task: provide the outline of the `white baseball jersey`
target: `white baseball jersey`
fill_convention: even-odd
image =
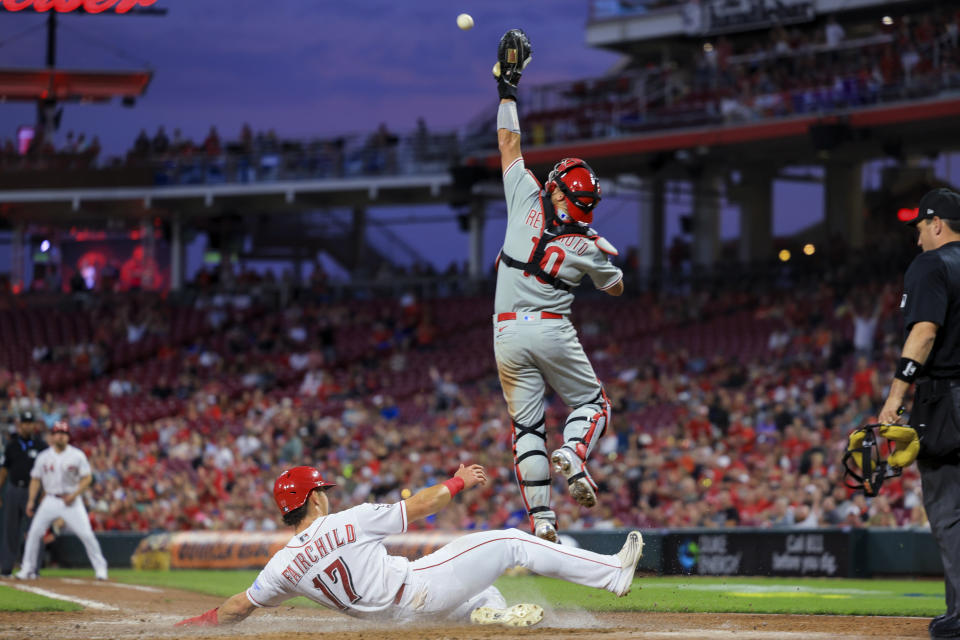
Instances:
[[[471,611],[482,606],[505,608],[506,602],[494,583],[509,567],[525,567],[538,574],[615,592],[634,576],[635,563],[624,564],[617,555],[605,556],[583,549],[549,543],[516,529],[483,531],[467,534],[415,561],[388,555],[382,541],[385,535],[402,532],[407,525],[405,504],[385,505],[366,504],[318,519],[275,554],[245,594],[254,606],[275,606],[294,596],[302,595],[327,607],[355,617],[379,619],[401,624],[423,619],[436,620],[441,617],[462,622],[468,619]]]
[[[503,176],[508,218],[503,250],[511,258],[524,262],[530,259],[543,231],[544,218],[539,183],[525,167],[521,156],[508,167]],[[603,290],[613,286],[622,279],[622,271],[609,261],[609,255],[616,255],[616,250],[605,240],[577,235],[559,236],[547,246],[542,265],[545,271],[572,285],[578,285],[586,274],[598,289]],[[495,300],[495,313],[522,311],[547,311],[563,315],[570,314],[574,294],[538,281],[535,276],[524,275],[523,270],[507,267],[501,260],[498,264]],[[589,235],[596,235],[592,229]]]
[[[291,538],[289,544],[274,555],[246,593],[251,603],[259,607],[275,606],[292,597],[303,596],[331,609],[357,617],[383,611],[392,606],[400,588],[407,580],[410,571],[409,562],[406,558],[389,555],[383,541],[386,536],[405,532],[408,524],[405,504],[401,502],[394,504],[365,504],[319,518],[305,530]]]
[[[77,448],[68,444],[62,452],[57,452],[53,446],[38,454],[30,476],[41,480],[45,494],[32,520],[27,535],[23,559],[19,575],[23,578],[31,577],[35,574],[44,534],[51,523],[62,518],[69,530],[76,534],[84,546],[97,577],[101,579],[107,579],[107,564],[91,526],[82,498],[78,497],[67,506],[64,497],[77,491],[81,479],[91,474],[91,468],[85,454]]]
[[[87,457],[80,449],[68,444],[63,451],[58,453],[54,447],[47,448],[38,455],[31,471],[31,477],[40,479],[45,493],[51,495],[61,495],[75,492],[78,488],[81,478],[91,474],[91,469]]]

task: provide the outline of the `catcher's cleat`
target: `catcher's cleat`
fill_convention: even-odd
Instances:
[[[637,566],[642,555],[644,543],[640,531],[631,531],[628,535],[626,540],[621,550],[617,553],[617,557],[620,561],[622,569],[622,574],[613,585],[610,590],[619,597],[627,595],[630,591]]]
[[[596,491],[597,486],[590,475],[583,460],[571,449],[565,446],[554,451],[551,455],[551,460],[554,470],[565,477],[568,483],[568,488],[573,499],[582,506],[589,508],[594,506],[597,501]]]
[[[536,537],[555,543],[558,543],[558,536],[556,528],[554,524],[548,520],[541,519],[535,521],[534,533]]]
[[[480,607],[471,612],[470,619],[472,623],[481,625],[496,624],[513,627],[523,627],[535,625],[543,620],[543,608],[535,604],[518,604],[506,609],[497,609],[490,607]]]

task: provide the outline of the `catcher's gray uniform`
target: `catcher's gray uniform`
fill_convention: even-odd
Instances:
[[[546,381],[573,410],[564,427],[565,446],[577,455],[576,468],[566,473],[572,494],[582,505],[591,506],[595,500],[594,486],[583,464],[609,422],[609,403],[569,319],[573,295],[498,261],[494,324],[494,351],[503,392],[514,427],[514,448],[517,479],[535,531],[537,520],[546,520],[555,526],[557,517],[550,507],[550,464],[547,454],[543,403]],[[622,281],[622,272],[607,259],[617,251],[591,229],[584,235],[561,235],[549,243],[541,263],[544,271],[575,287],[587,274],[599,290],[607,289]],[[543,231],[544,217],[539,183],[525,167],[521,156],[507,168],[503,176],[508,215],[503,253],[518,260],[529,260]],[[575,491],[574,482],[589,482],[589,499]]]

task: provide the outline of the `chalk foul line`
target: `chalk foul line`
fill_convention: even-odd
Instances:
[[[19,590],[54,599],[68,601],[82,606],[86,608],[107,611],[118,611],[118,608],[98,601],[86,599],[59,593],[38,587],[31,586],[20,583],[7,582],[5,585]]]
[[[114,582],[94,581],[68,578],[61,578],[60,580],[65,583],[71,584],[91,586],[105,586],[121,588],[153,593],[162,593],[162,589],[146,586]]]

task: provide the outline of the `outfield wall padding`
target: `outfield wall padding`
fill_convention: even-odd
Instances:
[[[943,568],[937,544],[929,530],[874,529],[867,531],[866,543],[868,562],[872,575],[943,575]]]
[[[877,575],[942,576],[943,572],[936,543],[928,530],[887,529],[833,529],[812,530],[720,529],[651,530],[643,532],[645,545],[640,571],[669,575],[747,575],[821,577],[869,577]],[[150,569],[190,568],[260,568],[274,551],[290,539],[287,533],[200,532],[154,533],[110,532],[96,535],[110,566]],[[392,536],[386,540],[390,553],[414,559],[427,554],[461,534],[429,531]],[[601,553],[610,554],[620,550],[627,530],[584,530],[563,532],[564,541]],[[76,536],[66,535],[56,539],[48,548],[48,557],[59,566],[90,567],[83,548]]]
[[[131,558],[137,547],[146,536],[144,532],[103,532],[96,535],[109,567],[126,568],[131,567]],[[79,539],[73,535],[60,535],[47,548],[45,553],[46,559],[55,562],[58,566],[71,567],[91,567],[84,548]]]

